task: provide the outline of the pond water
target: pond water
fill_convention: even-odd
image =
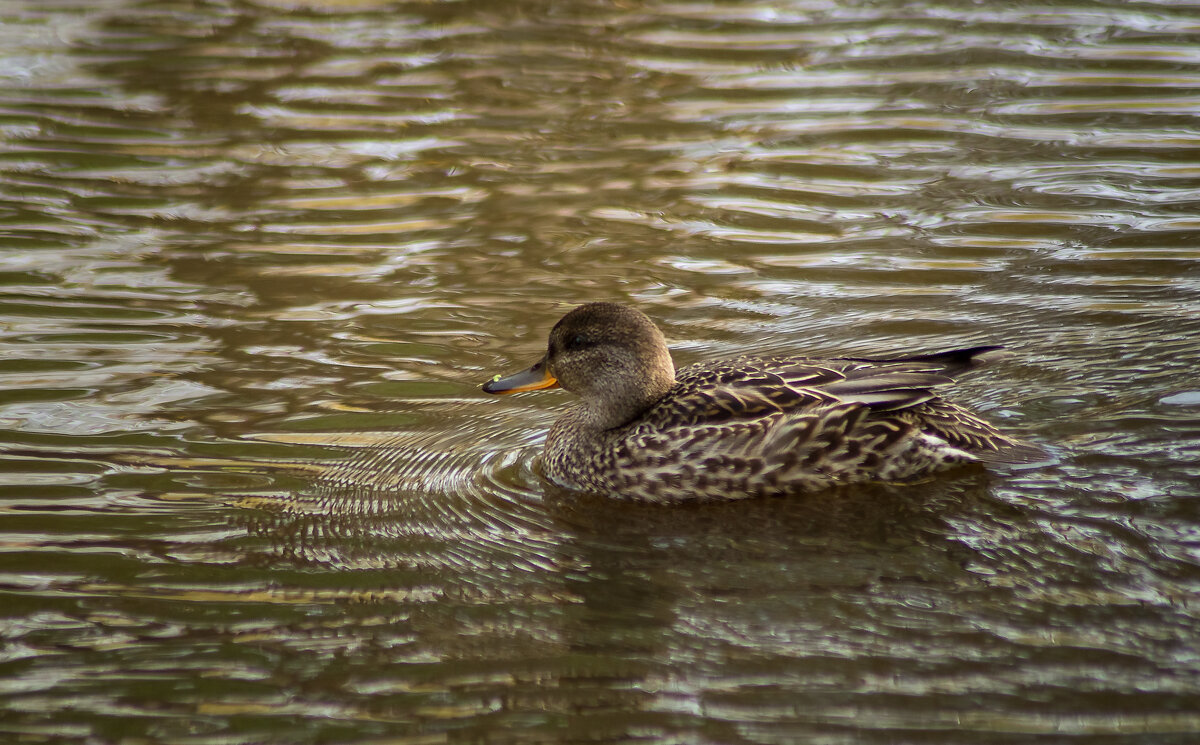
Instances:
[[[1200,729],[1200,6],[1181,2],[850,1],[510,2],[10,0],[0,7],[0,738],[7,742],[166,743],[1192,743]],[[477,384],[533,362],[565,306],[601,298],[636,304],[663,326],[678,364],[742,353],[866,354],[1004,343],[1012,354],[964,380],[953,395],[1012,432],[1055,448],[1058,463],[1017,473],[966,471],[905,489],[862,488],[801,498],[661,509],[550,493],[535,474],[540,444],[569,393],[487,398]]]

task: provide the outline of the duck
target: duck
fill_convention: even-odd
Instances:
[[[593,302],[570,309],[550,330],[546,354],[528,369],[506,376],[497,375],[482,385],[484,393],[502,395],[560,387],[580,398],[558,418],[546,436],[539,469],[557,487],[641,502],[669,503],[799,495],[852,484],[918,482],[965,464],[1024,464],[1043,459],[1041,448],[1004,433],[974,413],[941,397],[941,391],[955,382],[954,375],[977,366],[1002,347],[984,346],[883,358],[812,358],[801,356],[746,356],[695,364],[676,371],[666,339],[654,322],[637,308],[616,302]]]

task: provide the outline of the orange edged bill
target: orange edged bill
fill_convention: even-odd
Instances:
[[[527,370],[504,377],[498,375],[482,385],[482,390],[487,393],[494,394],[508,394],[545,389],[557,388],[558,384],[556,379],[550,374],[544,358]]]

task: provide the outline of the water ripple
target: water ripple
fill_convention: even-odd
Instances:
[[[0,10],[0,467],[3,732],[15,738],[187,742],[454,740],[522,741],[909,742],[1046,740],[1190,743],[1200,666],[1193,644],[1200,562],[1195,503],[1200,444],[1193,362],[1200,355],[1196,104],[1200,89],[1199,17],[1187,4],[739,3],[182,3],[116,1],[90,5],[11,3]],[[963,379],[953,395],[1015,432],[1053,445],[1060,463],[1020,473],[966,472],[922,485],[666,510],[558,494],[537,476],[538,450],[567,393],[487,399],[477,383],[535,361],[564,305],[596,299],[636,302],[663,326],[679,363],[743,353],[869,354],[1001,343],[1013,354]]]

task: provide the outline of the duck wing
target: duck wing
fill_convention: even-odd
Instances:
[[[1024,464],[1047,461],[1048,455],[1043,448],[1008,436],[980,417],[963,408],[940,397],[940,389],[956,382],[953,376],[977,367],[996,356],[1004,348],[997,346],[978,346],[934,353],[888,358],[847,358],[819,361],[801,358],[772,358],[761,361],[764,368],[778,372],[784,379],[806,380],[807,371],[817,366],[840,373],[842,379],[829,379],[814,383],[824,393],[846,403],[862,403],[870,409],[872,421],[891,420],[908,424],[986,462],[1000,464]]]
[[[883,414],[908,409],[935,398],[930,388],[953,380],[917,369],[888,368],[857,362],[826,364],[816,360],[793,358],[741,358],[723,362],[691,366],[680,371],[676,385],[627,432],[624,458],[642,459],[640,454],[673,469],[690,462],[740,472],[750,468],[757,471],[840,470],[858,465],[873,467],[899,442],[919,430],[914,421]],[[843,460],[836,469],[824,469],[823,461],[830,458]]]
[[[781,374],[758,360],[742,358],[733,360],[691,366],[680,371],[676,383],[663,399],[644,414],[639,425],[640,429],[661,430],[743,423],[792,411],[838,403],[837,397],[823,392],[819,385],[844,379],[843,374],[811,365],[802,376]],[[800,378],[811,385],[807,386],[796,384]]]
[[[938,398],[935,389],[954,383],[941,362],[911,359],[889,360],[844,359],[831,360],[791,357],[741,358],[718,363],[694,365],[680,370],[675,387],[646,416],[658,426],[714,424],[785,412],[796,412],[844,403],[860,404],[877,413],[910,409]]]
[[[646,414],[631,433],[653,451],[671,448],[693,457],[751,457],[775,463],[802,464],[809,468],[822,467],[818,461],[839,460],[838,470],[857,467],[874,468],[918,438],[928,450],[944,449],[949,459],[1020,463],[1044,459],[1041,449],[1008,437],[984,420],[941,398],[939,390],[955,382],[951,374],[977,365],[980,357],[998,347],[976,347],[933,354],[884,359],[850,358],[825,360],[799,357],[744,358],[690,366],[679,371],[675,388]],[[661,448],[649,442],[662,438]]]

